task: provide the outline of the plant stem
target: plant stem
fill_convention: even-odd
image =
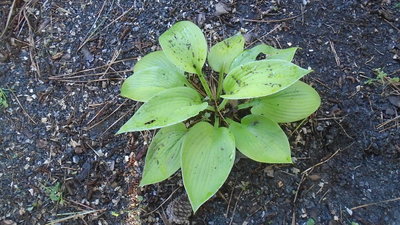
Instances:
[[[219,111],[225,108],[225,107],[229,100],[227,99],[223,99],[223,102],[222,100],[221,104],[218,105],[218,111]]]
[[[248,102],[246,102],[239,105],[238,106],[239,111],[241,109],[243,109],[248,108],[253,106],[254,102],[252,101]]]
[[[189,87],[196,90],[196,88],[190,83],[191,82],[185,79],[185,84]]]
[[[222,91],[222,85],[224,76],[224,72],[222,69],[219,73],[218,83],[217,92],[217,98],[218,100],[220,96]]]
[[[219,127],[219,121],[220,123],[219,118],[216,114],[215,116],[214,127],[217,127],[215,128]]]
[[[197,74],[204,89],[207,95],[210,99],[214,99],[214,97],[211,92],[210,88],[201,69],[197,71]]]
[[[213,112],[215,112],[215,108],[213,106],[209,106],[205,109]]]

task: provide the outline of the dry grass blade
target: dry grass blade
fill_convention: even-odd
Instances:
[[[329,41],[331,50],[334,55],[335,60],[338,67],[340,67],[341,63],[340,64],[340,59],[337,54],[336,50],[334,46],[334,43],[331,41]]]
[[[392,122],[394,122],[399,119],[400,119],[400,116],[397,116],[393,118],[386,121],[382,123],[377,126],[376,125],[376,129],[382,129],[388,124]]]
[[[134,7],[133,5],[131,8],[130,8],[126,11],[122,13],[122,14],[112,21],[99,31],[98,30],[99,34],[101,32],[116,22],[121,18],[131,11]],[[79,51],[88,41],[95,36],[97,32],[95,30],[94,33],[89,36],[78,48],[77,50]]]
[[[355,210],[360,208],[364,208],[366,207],[375,205],[385,203],[391,202],[398,201],[400,200],[400,197],[396,198],[395,198],[381,201],[372,203],[365,204],[361,205],[351,208],[351,210]]]
[[[69,215],[69,216],[62,218],[50,221],[50,222],[45,225],[52,225],[60,223],[73,219],[77,219],[82,217],[86,215],[96,213],[103,212],[106,210],[104,209],[100,209],[98,210],[89,210],[80,212],[76,212],[64,214],[57,214],[60,216],[65,215]]]
[[[245,189],[242,189],[238,196],[238,198],[235,204],[232,214],[231,219],[229,225],[232,225],[234,218],[238,203],[240,200],[240,198],[244,190]]]
[[[126,100],[122,103],[114,110],[108,115],[100,121],[96,123],[88,128],[84,128],[84,130],[89,130],[105,121],[107,119],[121,108],[128,100]]]
[[[101,8],[97,14],[99,14],[98,15],[92,25],[91,28],[88,33],[85,37],[84,40],[77,50],[78,51],[89,41],[91,40],[96,33],[97,29],[101,26],[95,26],[103,11],[105,6],[108,1],[106,0],[103,4]],[[91,29],[95,27],[96,27],[93,31]]]
[[[36,125],[37,123],[28,113],[23,106],[16,95],[15,95],[13,91],[10,91],[13,96],[14,97],[21,108],[26,116]],[[7,88],[10,90],[11,90],[8,86]]]
[[[61,78],[63,77],[67,77],[74,76],[81,73],[84,73],[92,71],[106,67],[107,67],[114,64],[137,59],[137,57],[131,57],[133,58],[129,58],[113,61],[115,62],[109,62],[111,63],[100,66],[88,69],[81,70],[76,72],[65,74],[61,74],[53,76],[51,76],[47,79],[53,80],[58,79],[68,79],[66,78]],[[96,73],[96,75],[100,75],[104,73]],[[128,72],[130,71],[132,70],[128,70]],[[122,72],[121,70],[120,72]]]
[[[104,74],[104,72],[99,72],[101,73],[96,73],[80,75],[73,76],[67,77],[50,77],[47,79],[51,80],[55,80],[55,81],[59,80],[63,80],[65,81],[71,79],[71,80],[74,79],[83,78],[93,76],[103,76]],[[133,71],[130,69],[126,69],[128,70],[117,71],[107,72],[107,74],[112,74],[125,73]]]
[[[14,0],[12,3],[7,19],[5,26],[2,33],[1,32],[0,38],[4,37],[3,36],[6,32],[10,24],[11,19],[14,11],[14,9],[16,5],[17,0]]]
[[[322,165],[323,164],[329,161],[330,160],[340,152],[349,148],[354,144],[354,142],[352,143],[348,146],[346,148],[340,149],[340,148],[336,151],[330,156],[327,159],[320,162],[316,164],[302,172],[302,174],[308,174],[308,172],[309,172],[315,168]]]
[[[294,19],[302,15],[297,15],[295,16],[290,17],[286,18],[273,20],[262,20],[248,19],[244,19],[242,20],[250,22],[263,23],[273,23],[282,22]]]
[[[28,35],[29,46],[29,50],[32,70],[33,68],[36,73],[37,73],[38,77],[41,77],[41,74],[39,66],[35,59],[35,44],[33,36],[34,32],[28,17],[27,12],[28,4],[30,4],[32,2],[30,1],[23,6],[22,13],[25,20],[28,26],[29,36]]]
[[[179,187],[175,189],[169,196],[170,197],[166,197],[168,198],[166,199],[157,207],[153,210],[143,215],[144,216],[150,215],[151,214],[155,212],[165,204],[174,194],[176,192],[181,188]]]
[[[330,156],[325,160],[323,160],[320,162],[307,169],[302,172],[302,175],[299,184],[298,184],[294,198],[293,203],[296,203],[300,189],[300,188],[302,184],[308,176],[313,169],[327,162],[337,155],[338,153],[351,147],[354,143],[354,142],[350,144],[350,145],[343,149],[340,149],[340,148],[336,151]]]

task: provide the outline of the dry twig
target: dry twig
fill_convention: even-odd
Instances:
[[[242,20],[250,22],[263,23],[273,23],[282,22],[294,19],[300,16],[301,15],[298,15],[294,16],[286,18],[281,19],[269,20],[262,20],[248,19],[244,19]]]
[[[21,108],[26,116],[36,125],[37,123],[28,113],[20,102],[18,98],[14,93],[13,91],[10,91],[11,93],[14,97]],[[7,88],[10,90],[11,90],[8,86]]]
[[[5,26],[2,33],[1,32],[0,38],[4,37],[3,36],[6,32],[9,26],[12,16],[12,15],[14,11],[14,9],[16,5],[17,0],[14,0],[12,3],[7,19]]]
[[[391,202],[398,201],[400,200],[400,197],[396,198],[395,198],[381,201],[377,202],[370,203],[361,205],[351,208],[351,210],[355,210],[361,208],[363,208],[379,204]]]
[[[79,212],[65,213],[61,214],[57,214],[58,216],[69,215],[69,216],[59,219],[53,220],[46,224],[47,225],[51,225],[56,224],[67,221],[73,219],[81,218],[86,215],[96,213],[103,212],[106,210],[104,209],[100,209],[98,210],[90,210]]]

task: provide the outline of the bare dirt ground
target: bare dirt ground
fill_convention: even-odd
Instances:
[[[400,2],[393,0],[348,0],[320,1],[316,0],[234,1],[154,1],[132,0],[71,1],[53,0],[1,0],[0,8],[0,100],[0,224],[171,224],[165,210],[176,202],[184,191],[179,173],[163,183],[142,188],[138,187],[146,151],[154,132],[145,132],[114,136],[117,130],[140,106],[135,102],[119,97],[119,87],[139,57],[159,48],[157,38],[172,24],[181,20],[191,20],[202,28],[209,42],[215,43],[240,31],[247,37],[247,48],[263,42],[279,48],[301,46],[295,58],[297,64],[315,71],[303,80],[318,89],[322,99],[322,107],[305,122],[283,125],[292,144],[293,165],[278,166],[257,163],[243,158],[237,163],[223,188],[194,215],[183,216],[182,220],[194,224],[329,224],[364,225],[381,224],[400,225],[400,84],[394,78],[400,76]],[[379,73],[383,78],[375,79]]]

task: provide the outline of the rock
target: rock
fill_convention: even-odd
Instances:
[[[90,63],[93,62],[94,58],[93,54],[89,51],[87,47],[83,46],[81,50],[83,54],[86,61]]]
[[[215,15],[218,16],[229,13],[230,9],[230,7],[229,7],[223,3],[219,2],[221,3],[216,4],[215,6],[216,12],[215,10]]]
[[[11,220],[3,220],[2,222],[1,220],[1,225],[17,225],[17,223]]]
[[[72,159],[73,163],[78,164],[80,159],[79,160],[79,156],[76,155],[72,157]]]
[[[89,175],[92,167],[92,161],[88,159],[83,165],[82,168],[81,172],[76,176],[76,179],[81,182],[86,179]]]
[[[390,103],[399,108],[400,108],[400,96],[389,96],[388,99]]]
[[[206,20],[205,15],[204,13],[199,13],[197,16],[197,23],[200,27],[201,26],[204,24],[205,20]]]

